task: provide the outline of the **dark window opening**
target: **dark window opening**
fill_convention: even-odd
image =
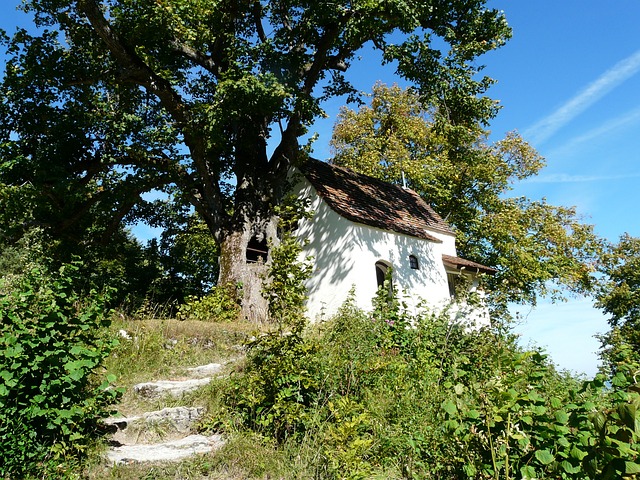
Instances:
[[[419,265],[417,256],[411,255],[409,257],[410,268],[415,270],[419,269]]]
[[[452,273],[447,273],[447,277],[449,289],[449,293],[451,298],[455,298],[456,296],[456,291],[460,283],[460,277],[458,274]]]
[[[266,262],[268,254],[268,248],[267,241],[264,235],[261,235],[260,238],[257,236],[252,237],[247,246],[246,253],[246,263],[262,263]]]
[[[387,288],[387,293],[389,297],[392,297],[393,291],[392,266],[382,261],[375,262],[376,275],[376,279],[378,288]]]
[[[388,267],[385,263],[378,261],[375,265],[377,283],[378,287],[383,287],[386,276],[387,275]]]

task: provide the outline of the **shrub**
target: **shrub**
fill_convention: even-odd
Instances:
[[[64,266],[57,274],[48,275],[36,269],[24,276],[16,285],[13,293],[0,295],[0,476],[13,478],[31,475],[44,475],[54,465],[64,465],[65,461],[81,457],[98,431],[100,419],[110,413],[108,408],[118,397],[119,391],[108,388],[110,378],[100,383],[95,373],[116,342],[105,338],[103,333],[109,322],[105,312],[105,297],[94,293],[88,299],[81,299],[74,293],[72,279],[78,271],[78,264]],[[59,477],[63,474],[57,469],[52,475]]]
[[[214,286],[206,296],[199,298],[192,296],[188,297],[186,303],[181,305],[178,310],[177,318],[181,320],[189,319],[193,320],[208,321],[229,322],[237,320],[240,313],[239,296],[237,292],[238,289],[231,284]]]
[[[292,443],[303,446],[311,437],[318,450],[316,469],[323,472],[322,478],[422,478],[426,479],[465,478],[561,478],[566,479],[637,478],[639,412],[638,387],[632,372],[621,367],[610,390],[600,378],[587,383],[557,372],[541,352],[520,350],[513,335],[500,329],[466,330],[463,325],[450,323],[447,314],[409,318],[398,303],[381,296],[372,315],[366,315],[348,303],[335,318],[313,329],[266,335],[255,341],[242,374],[235,378],[225,398],[240,427],[253,430],[290,448]]]
[[[466,329],[463,322],[451,322],[448,313],[409,316],[392,288],[381,288],[376,296],[372,314],[367,315],[348,301],[332,320],[308,329],[301,314],[301,283],[294,281],[303,270],[281,268],[286,262],[274,264],[283,271],[269,292],[276,301],[270,313],[279,323],[278,331],[258,338],[251,344],[244,371],[232,381],[224,397],[239,426],[274,440],[283,447],[317,445],[314,469],[318,478],[524,479],[547,478],[570,479],[637,479],[640,475],[639,449],[640,429],[640,366],[634,363],[634,353],[622,348],[609,387],[603,374],[588,382],[558,372],[541,351],[525,351],[517,345],[517,338],[501,325],[480,329]],[[290,254],[295,245],[281,244]]]

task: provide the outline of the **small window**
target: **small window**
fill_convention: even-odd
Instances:
[[[419,265],[417,256],[411,255],[409,257],[410,268],[415,270],[419,269]]]

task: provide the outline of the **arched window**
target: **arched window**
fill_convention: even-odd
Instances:
[[[459,281],[460,277],[459,274],[448,272],[447,273],[447,277],[449,290],[449,294],[452,299],[456,297],[456,290],[460,282]]]
[[[378,287],[383,287],[387,275],[390,268],[390,265],[383,261],[378,261],[375,263],[376,277]]]
[[[418,258],[414,255],[410,255],[409,258],[410,268],[415,270],[419,269],[419,267]]]

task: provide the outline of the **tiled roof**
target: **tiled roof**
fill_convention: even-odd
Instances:
[[[319,194],[335,212],[347,219],[359,223],[440,243],[442,242],[428,231],[436,231],[451,235],[455,234],[444,220],[416,193],[411,190],[381,181],[372,177],[356,173],[347,169],[316,160],[310,159],[301,168],[302,172],[315,188]]]
[[[458,269],[469,269],[484,273],[493,274],[498,270],[469,260],[444,254],[442,256],[444,264],[452,267]]]

